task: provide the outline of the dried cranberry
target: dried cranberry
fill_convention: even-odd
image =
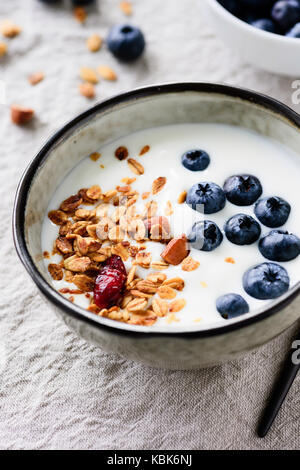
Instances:
[[[120,256],[116,255],[112,255],[111,257],[106,260],[105,266],[110,268],[115,269],[126,275],[126,270],[123,262]]]
[[[96,304],[100,309],[109,308],[118,304],[122,297],[126,279],[126,270],[122,260],[119,256],[113,254],[106,262],[105,266],[101,270],[95,281],[94,292],[94,300]]]

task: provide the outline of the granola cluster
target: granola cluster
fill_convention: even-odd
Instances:
[[[48,271],[54,280],[64,280],[75,285],[77,289],[67,288],[59,289],[62,294],[70,294],[69,300],[74,301],[74,295],[84,294],[90,301],[88,310],[101,316],[135,325],[153,325],[159,317],[166,317],[167,322],[178,321],[175,314],[184,308],[186,301],[182,298],[176,299],[177,293],[184,289],[184,281],[180,277],[168,278],[166,272],[170,264],[177,265],[181,263],[183,271],[192,271],[198,267],[199,263],[192,260],[189,254],[186,237],[172,238],[169,220],[166,215],[158,215],[158,203],[149,197],[162,191],[167,181],[165,177],[158,177],[152,184],[152,190],[141,194],[132,187],[137,177],[127,177],[122,179],[122,184],[104,193],[98,185],[94,185],[89,188],[83,188],[63,201],[58,209],[50,211],[47,217],[59,228],[52,255],[58,254],[62,257],[60,263],[49,263]],[[128,265],[126,287],[120,304],[107,309],[99,309],[94,300],[93,293],[95,281],[105,262],[113,255],[117,255]],[[128,166],[137,176],[144,173],[143,164],[129,157],[127,147],[119,147],[115,152],[115,157],[120,160],[127,159]],[[152,259],[151,253],[147,251],[147,241],[162,243],[161,259]],[[137,274],[137,267],[154,270],[143,278]],[[139,199],[146,200],[143,204],[143,210],[137,211],[136,204]],[[90,155],[91,160],[96,161],[102,156],[96,152]],[[171,203],[168,202],[165,213],[169,215],[173,212]],[[143,155],[151,148],[145,145],[139,155]],[[49,258],[48,251],[44,257]]]

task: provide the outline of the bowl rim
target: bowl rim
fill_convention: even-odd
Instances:
[[[272,40],[277,41],[283,43],[290,44],[294,43],[294,44],[299,46],[300,42],[300,38],[294,38],[262,30],[253,26],[245,21],[242,20],[230,12],[216,0],[205,0],[210,3],[215,12],[230,20],[238,26],[238,27],[243,28],[253,35],[260,36],[265,39],[268,38]]]
[[[111,320],[106,324],[103,318],[85,310],[81,307],[70,302],[45,280],[37,268],[28,251],[25,235],[25,212],[28,194],[35,174],[47,157],[48,152],[63,138],[93,116],[98,113],[118,105],[144,98],[162,94],[192,92],[207,94],[215,94],[235,98],[246,103],[256,105],[267,111],[273,112],[300,130],[300,115],[286,105],[275,99],[263,94],[247,89],[221,84],[202,82],[172,82],[174,83],[157,84],[137,88],[114,96],[100,102],[81,113],[65,124],[52,135],[33,158],[23,173],[17,188],[14,202],[12,222],[13,239],[17,253],[22,263],[37,287],[52,304],[61,309],[68,315],[76,319],[112,333],[139,338],[151,337],[188,338],[208,337],[225,334],[263,320],[273,315],[286,306],[300,293],[300,281],[279,298],[274,300],[268,308],[262,308],[254,315],[246,319],[242,318],[236,322],[206,329],[183,331],[153,331],[146,327],[135,327],[124,323]]]

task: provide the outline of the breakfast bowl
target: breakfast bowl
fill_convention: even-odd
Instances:
[[[292,152],[297,166],[300,147],[300,116],[280,102],[252,91],[217,84],[199,83],[175,83],[140,88],[117,96],[100,103],[76,117],[53,135],[29,164],[18,186],[13,213],[13,232],[16,249],[21,261],[45,300],[64,322],[81,337],[108,352],[112,352],[154,367],[174,369],[193,369],[215,365],[238,357],[254,349],[275,337],[295,322],[300,316],[299,299],[300,283],[296,275],[289,289],[279,297],[268,302],[257,301],[255,308],[248,313],[226,320],[220,316],[213,317],[213,321],[198,321],[204,313],[205,298],[209,300],[210,294],[202,294],[199,282],[204,280],[205,270],[184,273],[193,275],[197,286],[193,291],[187,290],[186,301],[193,300],[193,309],[186,307],[186,314],[179,311],[177,322],[171,325],[161,321],[151,327],[144,324],[124,322],[96,314],[63,295],[54,285],[47,269],[48,257],[42,239],[46,226],[46,233],[57,230],[57,226],[45,224],[53,194],[63,194],[65,198],[70,192],[69,187],[60,193],[63,181],[70,181],[71,172],[85,157],[94,165],[92,172],[105,171],[102,162],[114,162],[114,169],[108,178],[99,176],[101,186],[109,183],[119,165],[130,166],[126,159],[120,162],[113,154],[105,155],[105,147],[114,142],[126,142],[126,136],[148,131],[147,144],[155,146],[155,142],[150,142],[153,127],[161,129],[160,135],[171,135],[180,142],[176,133],[167,134],[169,126],[204,126],[203,140],[207,129],[212,129],[212,144],[218,139],[214,135],[215,129],[208,126],[222,126],[223,131],[218,150],[221,154],[221,169],[227,174],[231,149],[238,149],[234,162],[242,168],[249,168],[255,175],[256,168],[264,159],[271,158],[272,168],[267,167],[268,178],[273,182],[295,177],[296,170],[285,169],[285,160],[282,168],[276,168],[276,149],[281,147]],[[238,147],[243,144],[246,131],[249,138],[265,138],[273,142],[269,158],[264,150],[256,161],[253,149],[253,159],[246,157]],[[198,181],[197,173],[182,169],[186,172],[176,176],[177,161],[180,169],[180,159],[175,156],[165,173],[168,178],[176,178],[176,192],[186,177]],[[234,265],[226,264],[226,274],[218,280],[217,270],[213,267],[211,275],[220,284],[226,284],[232,276]],[[146,170],[151,167],[151,149],[147,154],[135,157],[145,165]],[[100,160],[94,161],[87,158],[100,148],[104,150]],[[200,251],[200,265],[213,262],[209,255]],[[229,150],[225,162],[222,158],[222,150],[226,145]],[[183,320],[193,314],[198,320],[188,323]],[[167,160],[164,148],[159,154],[160,161]],[[232,138],[230,132],[241,132],[240,137]],[[189,130],[185,127],[182,133],[182,139]],[[229,245],[223,241],[225,251]],[[288,186],[294,185],[289,179]],[[76,177],[71,177],[73,184]],[[275,192],[281,188],[274,187]]]
[[[203,7],[207,15],[217,34],[236,52],[242,57],[245,62],[269,72],[287,76],[298,77],[300,73],[300,62],[295,59],[299,56],[300,38],[293,38],[276,34],[259,29],[238,18],[228,11],[216,0],[203,0]]]

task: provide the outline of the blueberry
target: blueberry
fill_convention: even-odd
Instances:
[[[119,59],[123,61],[131,61],[137,59],[141,55],[144,50],[145,46],[145,40],[143,35],[140,29],[130,25],[124,24],[122,25],[117,25],[111,28],[107,38],[107,44],[110,51]]]
[[[212,251],[218,247],[221,243],[223,239],[223,236],[218,226],[213,222],[209,220],[205,220],[203,221],[199,221],[194,224],[188,236],[188,240],[193,248],[203,251]]]
[[[221,5],[228,11],[234,15],[237,15],[239,12],[239,6],[237,0],[218,0]]]
[[[262,19],[258,19],[254,21],[251,23],[252,25],[253,26],[264,31],[270,32],[273,33],[277,33],[277,28],[275,24],[271,19],[263,18]]]
[[[295,24],[295,25],[291,30],[286,33],[286,36],[294,38],[300,38],[300,22],[299,22]]]
[[[275,23],[279,25],[282,30],[286,31],[293,27],[296,23],[300,21],[300,5],[298,0],[278,0],[274,5],[271,11],[271,17]]]
[[[210,158],[208,154],[204,151],[199,149],[193,149],[195,150],[190,150],[184,153],[181,158],[182,163],[184,167],[192,171],[201,171],[205,170],[208,166],[210,162]]]
[[[261,223],[268,227],[274,228],[279,227],[285,224],[289,216],[291,209],[291,207],[289,203],[283,199],[275,196],[275,197],[264,198],[259,200],[255,205],[254,211],[256,216]]]
[[[243,277],[243,286],[247,294],[257,299],[265,300],[270,299],[274,299],[280,296],[288,290],[290,281],[286,269],[275,263],[266,262],[255,266],[246,271]]]
[[[295,259],[300,253],[300,239],[295,235],[285,231],[279,230],[271,230],[270,233],[262,237],[259,243],[259,249],[262,255],[266,258],[273,261],[277,261],[281,262],[288,261]]]
[[[216,302],[216,308],[223,318],[227,319],[231,319],[239,316],[249,312],[249,305],[242,296],[234,293],[228,293],[230,294],[223,295],[218,298]]]
[[[212,182],[202,182],[193,185],[190,189],[187,194],[186,203],[199,212],[206,214],[216,213],[224,208],[226,201],[225,195],[221,187],[216,184]]]
[[[73,5],[73,6],[77,7],[78,6],[87,6],[95,2],[95,0],[71,0]]]
[[[257,241],[261,233],[261,229],[259,223],[255,219],[248,215],[242,214],[237,214],[230,218],[226,223],[224,228],[226,236],[229,241],[237,245],[249,245]]]
[[[252,204],[261,196],[262,192],[262,187],[260,181],[254,176],[246,174],[241,175],[235,175],[230,177],[225,181],[223,189],[224,189],[227,199],[233,204],[240,206],[247,206]]]

